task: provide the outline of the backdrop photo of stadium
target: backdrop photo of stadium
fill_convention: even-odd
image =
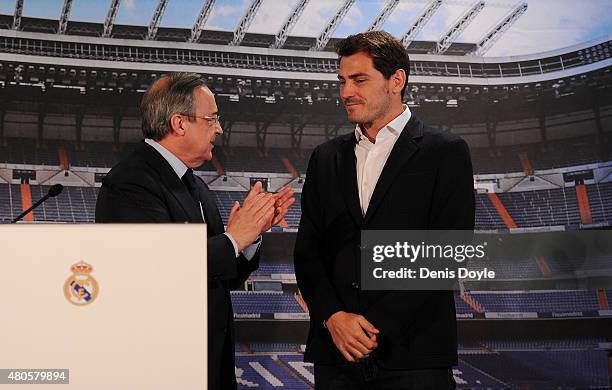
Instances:
[[[218,138],[213,159],[195,172],[211,186],[225,222],[233,201],[243,199],[253,180],[263,180],[271,192],[287,184],[296,191],[296,201],[287,215],[286,224],[265,234],[261,265],[240,290],[232,293],[237,332],[236,374],[240,389],[314,389],[313,365],[302,361],[309,316],[294,299],[297,288],[291,253],[301,213],[299,202],[309,156],[315,145],[353,130],[340,100],[337,77],[338,60],[332,48],[339,39],[360,31],[386,29],[403,42],[412,57],[405,104],[427,124],[462,136],[470,145],[474,167],[477,230],[504,233],[609,228],[612,221],[612,32],[533,50],[534,40],[519,41],[522,23],[549,23],[548,17],[533,16],[545,0],[506,3],[465,0],[197,0],[104,0],[4,0],[0,6],[0,221],[6,224],[59,183],[66,188],[25,218],[25,223],[93,223],[97,193],[104,176],[141,138],[138,104],[146,88],[161,75],[175,70],[202,73],[216,97],[223,120],[224,135]],[[560,290],[554,282],[569,270],[553,258],[519,258],[501,272],[496,291],[478,291],[465,282],[465,291],[455,295],[459,332],[459,364],[453,372],[459,389],[609,388],[612,366],[612,289]],[[585,278],[609,271],[608,258],[581,271]],[[525,290],[515,280],[537,280],[545,289]],[[603,18],[609,18],[609,2],[597,1]],[[566,2],[547,2],[552,17]],[[499,48],[512,42],[518,49],[507,55]],[[573,7],[584,9],[590,2],[573,2]]]

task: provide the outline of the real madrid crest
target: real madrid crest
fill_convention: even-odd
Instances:
[[[64,293],[67,300],[71,303],[78,306],[83,306],[92,303],[97,297],[99,291],[98,282],[89,274],[93,271],[93,267],[83,261],[71,265],[71,271],[74,273],[66,281],[64,285]]]

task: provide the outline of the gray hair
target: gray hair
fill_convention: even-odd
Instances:
[[[149,138],[158,141],[165,137],[171,129],[171,117],[175,114],[180,114],[187,115],[193,120],[193,92],[197,87],[206,86],[205,80],[198,74],[194,73],[176,73],[171,73],[155,81],[148,89],[145,93],[141,101],[140,110],[142,118],[142,131],[145,138]]]

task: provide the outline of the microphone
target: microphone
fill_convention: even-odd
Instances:
[[[36,202],[34,204],[11,221],[11,223],[15,223],[21,220],[25,216],[45,201],[50,198],[55,197],[60,194],[63,190],[63,185],[59,184],[55,184],[49,188],[48,193]]]

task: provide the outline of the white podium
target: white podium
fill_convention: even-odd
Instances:
[[[0,225],[1,248],[0,262],[0,369],[69,369],[69,384],[57,384],[52,389],[205,389],[207,382],[207,328],[206,225],[53,224]],[[20,389],[32,388],[39,389],[39,385],[21,385],[14,386]],[[13,387],[1,384],[0,389]]]

